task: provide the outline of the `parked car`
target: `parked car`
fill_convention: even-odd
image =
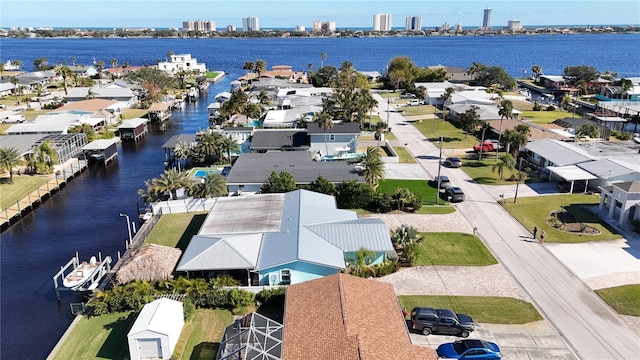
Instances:
[[[445,166],[453,168],[458,168],[462,166],[462,164],[461,160],[457,157],[449,157],[445,159],[444,164]]]
[[[495,343],[482,340],[465,339],[461,340],[458,340],[454,342],[441,344],[436,351],[438,356],[441,357],[451,359],[463,359],[490,360],[501,359],[500,347]]]
[[[436,176],[434,180],[436,187],[438,187],[438,182],[439,184],[439,189],[446,189],[452,186],[452,184],[447,176],[439,176],[441,177]]]
[[[4,104],[0,104],[0,109],[6,109],[6,105]]]
[[[445,196],[452,202],[461,202],[465,200],[465,195],[462,189],[458,187],[450,187],[445,189]]]
[[[407,104],[407,106],[417,106],[421,105],[421,101],[417,99],[412,99],[414,100],[410,100]]]
[[[412,93],[405,93],[399,96],[401,97],[399,98],[404,99],[415,99],[416,97],[416,95]]]
[[[1,122],[4,124],[7,123],[21,123],[25,121],[25,116],[23,115],[11,115],[3,118]]]
[[[434,334],[455,335],[461,336],[467,338],[475,328],[475,324],[473,320],[470,316],[463,314],[457,314],[448,309],[436,309],[428,307],[417,307],[412,309],[411,314],[411,322],[413,331],[421,333],[424,335]]]
[[[491,141],[485,141],[481,144],[477,144],[473,146],[473,150],[477,152],[485,152],[492,151],[496,150],[496,149],[493,142]]]

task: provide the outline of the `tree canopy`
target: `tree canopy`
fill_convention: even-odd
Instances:
[[[297,186],[293,175],[285,171],[280,172],[279,174],[274,171],[272,171],[269,177],[265,183],[261,187],[261,193],[284,193],[296,190]]]
[[[568,80],[575,84],[581,84],[587,82],[591,82],[597,80],[599,77],[599,73],[597,69],[593,67],[581,65],[582,66],[568,66],[564,68],[564,73],[563,77]]]
[[[472,66],[468,69],[467,73],[475,77],[473,82],[479,85],[487,87],[497,86],[505,91],[516,87],[517,85],[516,81],[501,67],[497,66],[488,66],[480,63],[474,62]]]

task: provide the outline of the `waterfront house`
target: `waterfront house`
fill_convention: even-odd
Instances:
[[[236,141],[240,146],[240,153],[246,153],[251,151],[250,148],[252,136],[254,129],[251,127],[225,127],[220,129],[220,133],[224,136],[232,139]]]
[[[251,151],[262,153],[270,151],[308,151],[310,147],[309,137],[306,129],[256,129],[253,133],[250,145]]]
[[[344,274],[336,274],[327,277],[289,286],[286,292],[285,305],[283,347],[282,359],[291,360],[319,360],[340,358],[344,360],[371,359],[414,359],[433,360],[437,358],[433,349],[412,344],[407,326],[393,288],[390,284],[374,280],[360,278]],[[311,323],[315,330],[312,335],[308,334]]]
[[[240,154],[238,158],[234,163],[227,177],[227,188],[229,193],[259,193],[261,187],[268,179],[272,172],[279,173],[285,171],[293,176],[297,184],[309,184],[321,176],[333,183],[355,180],[359,182],[364,182],[364,178],[356,171],[354,166],[344,161],[320,162],[312,160],[313,154],[306,151],[273,151],[264,153],[248,153]]]
[[[177,343],[184,325],[184,312],[182,302],[173,300],[166,298],[161,298],[145,305],[140,312],[127,335],[127,339],[129,347],[130,360],[157,359],[170,359]]]
[[[75,87],[68,90],[68,94],[63,97],[68,101],[77,101],[86,100],[90,98],[99,99],[114,100],[119,102],[118,107],[123,108],[130,108],[137,103],[137,95],[129,88],[94,87]]]
[[[148,117],[150,122],[163,122],[171,118],[172,112],[172,103],[168,102],[157,102],[152,104],[148,111]]]
[[[11,126],[6,131],[7,134],[67,134],[70,127],[88,124],[96,130],[105,125],[106,121],[105,117],[100,117],[94,118],[90,112],[82,113],[77,113],[64,112],[62,113],[56,113],[37,116],[33,121],[25,122]]]
[[[0,81],[0,97],[8,96],[9,95],[13,94],[14,88],[15,90],[15,85],[9,81],[11,80],[7,78]]]
[[[417,88],[423,86],[426,90],[426,96],[424,100],[425,104],[430,105],[441,105],[445,102],[441,97],[446,91],[446,89],[451,88],[455,89],[460,86],[448,81],[442,82],[418,82],[413,84]]]
[[[125,121],[115,129],[115,136],[121,137],[119,138],[124,141],[129,140],[136,142],[147,134],[148,130],[147,124],[148,120],[141,118],[133,118]]]
[[[197,235],[192,238],[175,270],[190,273],[218,274],[229,273],[245,284],[262,285],[294,284],[337,273],[346,268],[348,259],[354,259],[357,251],[363,247],[376,253],[369,263],[378,264],[387,259],[387,254],[394,252],[386,225],[381,219],[373,218],[359,219],[354,211],[337,209],[333,196],[302,190],[297,190],[283,194],[265,194],[261,195],[218,198],[206,218]]]
[[[181,71],[190,72],[197,75],[202,75],[206,74],[206,64],[202,63],[198,63],[196,58],[192,58],[190,54],[174,54],[170,56],[169,61],[159,62],[158,67],[159,69],[174,75]]]
[[[93,66],[75,65],[70,65],[72,66],[68,66],[68,67],[73,75],[76,75],[82,77],[93,77],[97,75],[98,73],[97,69]]]
[[[46,135],[34,142],[26,156],[27,161],[31,161],[31,156],[36,148],[48,140],[58,155],[59,161],[56,165],[62,165],[67,161],[75,157],[82,151],[82,147],[87,144],[87,136],[83,133],[79,133],[75,134],[66,134]]]

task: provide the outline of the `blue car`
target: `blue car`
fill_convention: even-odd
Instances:
[[[467,339],[460,340],[450,343],[441,344],[436,351],[439,357],[451,359],[463,359],[488,360],[501,359],[500,348],[496,343],[481,340]]]

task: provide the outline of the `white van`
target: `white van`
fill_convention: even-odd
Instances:
[[[8,123],[21,123],[25,121],[25,116],[23,115],[11,115],[3,118],[2,121],[3,124]]]

